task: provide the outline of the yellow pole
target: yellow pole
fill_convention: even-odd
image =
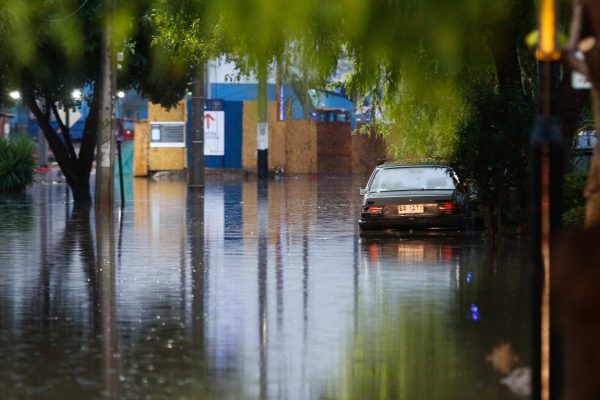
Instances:
[[[560,52],[557,48],[556,41],[556,6],[554,0],[540,0],[539,29],[540,35],[539,46],[536,53],[536,58],[541,61],[557,61],[560,57]]]
[[[551,391],[550,384],[551,360],[550,331],[551,312],[550,307],[550,273],[551,269],[550,250],[550,217],[550,159],[547,143],[542,153],[541,168],[541,203],[540,207],[541,217],[541,247],[543,279],[540,302],[540,380],[540,400],[549,400]],[[540,0],[539,19],[539,45],[535,57],[541,62],[540,69],[542,73],[541,91],[542,114],[547,117],[551,116],[552,110],[551,93],[552,89],[552,63],[560,59],[560,52],[557,47],[556,38],[556,5],[554,0]]]

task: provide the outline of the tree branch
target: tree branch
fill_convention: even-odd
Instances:
[[[35,117],[53,153],[56,160],[59,164],[64,175],[70,180],[77,181],[77,177],[74,173],[73,165],[68,153],[59,137],[51,126],[46,115],[39,107],[32,93],[27,91],[23,95],[23,100]]]
[[[562,51],[562,56],[563,64],[568,68],[578,72],[588,77],[590,73],[586,63],[574,56],[580,42],[582,32],[583,14],[584,9],[582,0],[574,0],[573,9],[573,14],[570,27],[570,35],[568,44]]]
[[[51,104],[51,108],[53,112],[55,118],[62,132],[64,131],[66,127],[63,122],[61,118],[55,103],[53,101]]]
[[[584,54],[585,58],[585,62],[587,67],[588,73],[587,75],[594,87],[600,89],[600,48],[595,37],[590,36],[581,40],[578,44],[578,49]]]
[[[65,140],[65,144],[69,153],[70,157],[73,159],[78,159],[74,149],[70,133],[70,128],[65,125],[59,115],[58,110],[54,101],[51,105],[52,110],[54,114],[55,118],[59,125],[62,134]]]
[[[582,28],[583,12],[583,5],[582,0],[574,0],[573,13],[570,29],[570,34],[569,41],[567,47],[570,50],[574,50],[576,47],[581,37]]]

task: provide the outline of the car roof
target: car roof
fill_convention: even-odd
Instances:
[[[426,163],[420,164],[417,163],[413,164],[401,163],[395,162],[387,163],[377,166],[378,169],[384,169],[407,168],[415,167],[424,168],[437,168],[452,169],[449,166],[441,164]]]

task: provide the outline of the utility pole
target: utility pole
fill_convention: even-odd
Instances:
[[[285,112],[285,101],[283,79],[283,71],[282,64],[281,60],[277,60],[276,73],[276,92],[277,114],[277,120],[282,121],[286,119]]]
[[[97,139],[96,162],[96,184],[95,199],[97,208],[112,208],[114,203],[114,118],[113,111],[114,85],[116,76],[114,65],[112,28],[114,8],[114,0],[110,0],[107,6],[105,24],[102,39],[102,43],[100,59],[101,65],[101,75],[99,85],[97,89],[100,96],[100,124]]]
[[[191,138],[191,152],[189,184],[189,188],[200,187],[204,187],[204,129],[205,81],[205,65],[201,63],[193,83],[192,93]]]
[[[561,208],[564,148],[563,139],[557,120],[557,63],[561,54],[557,46],[556,35],[556,5],[554,0],[541,0],[540,5],[539,22],[540,40],[536,55],[538,63],[540,82],[540,106],[538,120],[532,136],[533,215],[534,261],[533,288],[534,298],[533,305],[534,327],[532,367],[532,399],[548,400],[556,398],[556,387],[551,387],[551,382],[557,382],[552,377],[556,372],[554,362],[556,358],[551,341],[551,294],[552,240],[561,225]]]
[[[257,137],[257,177],[260,179],[268,178],[268,145],[269,141],[268,124],[268,105],[267,88],[268,66],[267,61],[263,59],[258,62],[258,108]]]

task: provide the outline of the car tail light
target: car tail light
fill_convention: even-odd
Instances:
[[[376,215],[382,215],[383,213],[383,206],[367,206],[366,208],[365,206],[365,211],[367,214]]]
[[[456,214],[459,213],[459,205],[455,203],[447,202],[449,203],[442,203],[438,204],[439,214],[446,215]]]

